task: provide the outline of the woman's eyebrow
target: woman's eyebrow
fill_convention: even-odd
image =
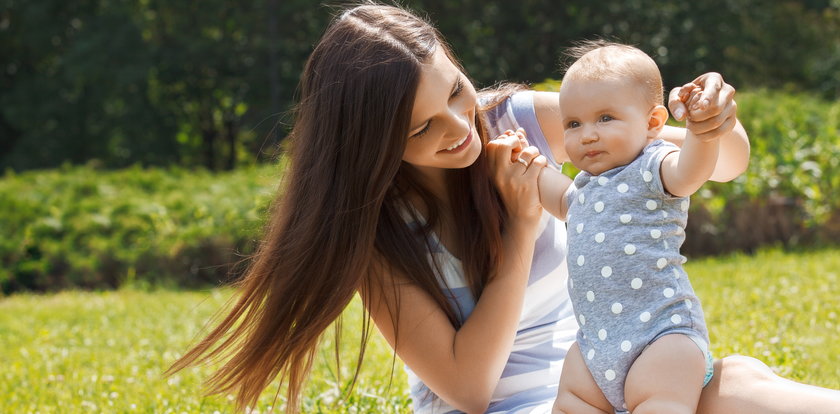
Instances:
[[[461,75],[459,74],[456,78],[450,91],[449,97],[450,96],[451,97],[455,92],[458,88],[459,85],[461,81]],[[425,120],[420,124],[414,127],[409,130],[409,134],[411,134],[420,129],[430,120],[428,119]]]

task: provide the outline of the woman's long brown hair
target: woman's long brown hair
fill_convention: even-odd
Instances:
[[[226,361],[207,381],[208,393],[234,393],[238,409],[255,405],[262,391],[279,375],[286,385],[287,412],[298,411],[302,387],[309,372],[322,334],[341,314],[357,291],[367,292],[366,283],[386,283],[395,274],[425,290],[447,314],[454,326],[459,327],[457,312],[445,294],[429,256],[430,232],[439,219],[439,201],[418,182],[411,166],[402,162],[421,66],[440,46],[452,57],[437,31],[426,22],[401,8],[370,4],[348,10],[333,21],[309,58],[299,83],[300,100],[292,133],[289,166],[271,212],[264,239],[239,285],[240,297],[212,331],[169,368],[167,375],[198,363]],[[484,152],[469,168],[448,171],[449,207],[458,225],[456,241],[463,255],[464,274],[476,299],[498,261],[504,210],[490,179]],[[428,211],[425,225],[418,229],[407,225],[404,213],[413,214],[404,197],[409,193],[419,195]],[[366,311],[362,329],[361,360],[371,321]],[[397,321],[399,305],[390,311],[393,324]]]

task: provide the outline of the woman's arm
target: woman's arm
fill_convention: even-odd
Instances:
[[[398,355],[435,394],[456,408],[468,413],[480,413],[486,410],[510,354],[522,309],[534,243],[533,231],[528,229],[511,229],[504,238],[505,255],[494,278],[486,285],[473,311],[462,326],[456,330],[443,312],[429,295],[413,284],[400,281],[400,276],[384,275],[379,287],[371,287],[369,303],[365,303],[377,327]]]
[[[386,269],[380,265],[378,283],[373,283],[362,296],[374,322],[402,360],[414,371],[433,392],[454,407],[469,413],[480,413],[486,410],[510,354],[518,326],[531,265],[539,220],[542,213],[536,188],[537,177],[546,163],[545,157],[536,157],[527,168],[519,163],[510,163],[511,151],[520,144],[515,136],[493,141],[487,148],[492,170],[509,215],[503,240],[502,260],[483,290],[472,313],[458,330],[454,328],[446,316],[429,295],[416,286],[403,280],[399,275],[385,274]],[[506,163],[498,171],[493,164]]]
[[[721,136],[720,141],[717,161],[714,170],[710,179],[712,181],[723,182],[731,181],[745,171],[749,163],[750,146],[747,134],[737,119],[734,128],[729,132]],[[669,126],[666,125],[658,137],[682,147],[686,137],[687,132],[686,128]]]
[[[554,159],[559,163],[570,161],[565,149],[564,142],[564,129],[562,123],[562,118],[559,108],[559,97],[557,92],[535,92],[534,97],[534,106],[537,119],[543,134],[554,156]]]

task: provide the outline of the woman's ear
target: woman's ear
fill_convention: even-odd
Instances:
[[[668,112],[666,108],[661,105],[656,105],[650,112],[648,116],[648,137],[653,138],[659,135],[660,132],[666,123],[668,119]]]

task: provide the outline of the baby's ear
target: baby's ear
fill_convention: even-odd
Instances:
[[[656,105],[650,112],[648,116],[648,137],[651,138],[658,136],[660,132],[666,123],[668,119],[668,112],[666,108],[661,105]]]

